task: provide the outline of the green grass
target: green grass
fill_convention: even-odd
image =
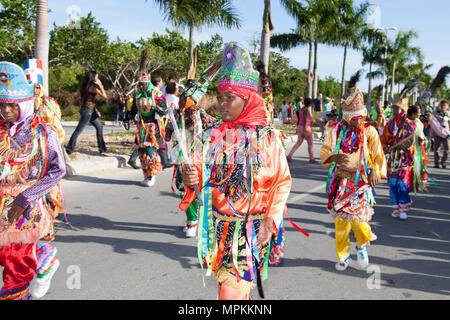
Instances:
[[[106,134],[106,136],[133,136],[137,133],[133,130],[129,130],[131,131],[117,132],[111,132]]]

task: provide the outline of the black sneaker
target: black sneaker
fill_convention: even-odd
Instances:
[[[135,169],[139,169],[140,167],[134,162],[129,161],[126,163]]]

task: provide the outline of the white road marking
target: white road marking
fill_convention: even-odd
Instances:
[[[287,203],[294,203],[308,196],[317,191],[325,188],[326,184],[319,185],[321,186],[316,187],[308,192],[303,193],[293,197],[293,198],[288,199]]]

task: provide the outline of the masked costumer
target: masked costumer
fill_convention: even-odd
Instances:
[[[203,132],[198,148],[194,149],[191,163],[194,171],[183,170],[183,182],[187,191],[178,208],[183,211],[196,199],[196,194],[192,188],[196,184],[200,190],[203,204],[199,209],[198,236],[198,255],[201,265],[207,267],[207,274],[214,273],[219,285],[218,299],[249,299],[250,290],[258,285],[262,296],[261,281],[267,277],[268,256],[271,237],[277,235],[291,186],[291,178],[283,147],[278,134],[268,125],[265,102],[258,90],[259,80],[258,74],[254,69],[248,52],[234,41],[226,45],[222,61],[222,69],[219,75],[218,104],[221,120]]]
[[[335,228],[335,243],[338,260],[335,266],[338,271],[343,271],[351,264],[350,245],[350,231],[354,234],[356,241],[357,260],[360,268],[367,268],[369,262],[367,246],[375,237],[368,222],[372,219],[374,212],[373,207],[375,203],[373,189],[382,177],[386,176],[386,162],[378,132],[373,125],[365,121],[367,113],[362,92],[354,86],[359,76],[357,73],[349,82],[349,90],[347,91],[341,106],[343,119],[331,126],[322,146],[320,155],[323,165],[330,168],[327,182],[328,202],[327,209],[334,220]]]
[[[0,263],[3,267],[3,286],[0,292],[0,299],[30,299],[30,284],[37,272],[38,277],[31,287],[31,293],[39,297],[47,292],[51,279],[59,264],[54,255],[37,247],[37,241],[44,237],[51,239],[54,231],[52,211],[50,207],[50,200],[47,194],[56,187],[66,173],[64,157],[57,133],[35,113],[35,98],[33,85],[27,81],[22,69],[17,65],[7,62],[0,62],[0,101],[2,120],[0,124],[0,188]]]

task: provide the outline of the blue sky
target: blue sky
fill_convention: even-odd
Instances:
[[[415,30],[420,37],[412,43],[421,48],[427,64],[434,64],[429,72],[434,76],[442,65],[450,65],[450,39],[449,35],[450,25],[450,0],[371,0],[370,3],[379,7],[379,21],[382,27],[396,27],[400,30]],[[163,21],[161,13],[152,0],[125,0],[49,0],[49,22],[51,26],[55,23],[59,25],[65,24],[74,10],[79,10],[82,16],[86,16],[90,10],[95,17],[107,31],[111,38],[119,37],[124,40],[134,41],[142,37],[149,37],[155,32],[164,34],[166,28],[173,29],[170,23]],[[263,0],[233,0],[234,6],[240,15],[242,27],[238,30],[229,30],[218,28],[204,28],[195,32],[195,42],[209,40],[212,34],[219,33],[225,41],[237,41],[247,46],[252,39],[261,31],[262,25]],[[321,78],[332,76],[337,79],[341,78],[342,68],[343,48],[335,48],[321,45],[318,52],[319,74]],[[288,32],[295,27],[295,22],[280,5],[278,0],[272,0],[272,19],[276,33]],[[307,47],[297,47],[282,54],[289,58],[292,66],[299,68],[306,68],[308,55]],[[367,70],[368,66],[361,66],[362,55],[352,50],[348,54],[346,73],[347,80],[351,74],[362,68]],[[363,90],[367,90],[367,80],[362,80],[359,85]],[[392,39],[396,33],[390,30],[389,34]],[[355,0],[356,5],[363,0]],[[182,32],[187,38],[187,31]],[[450,80],[446,80],[449,87]],[[380,82],[376,80],[375,85]]]

